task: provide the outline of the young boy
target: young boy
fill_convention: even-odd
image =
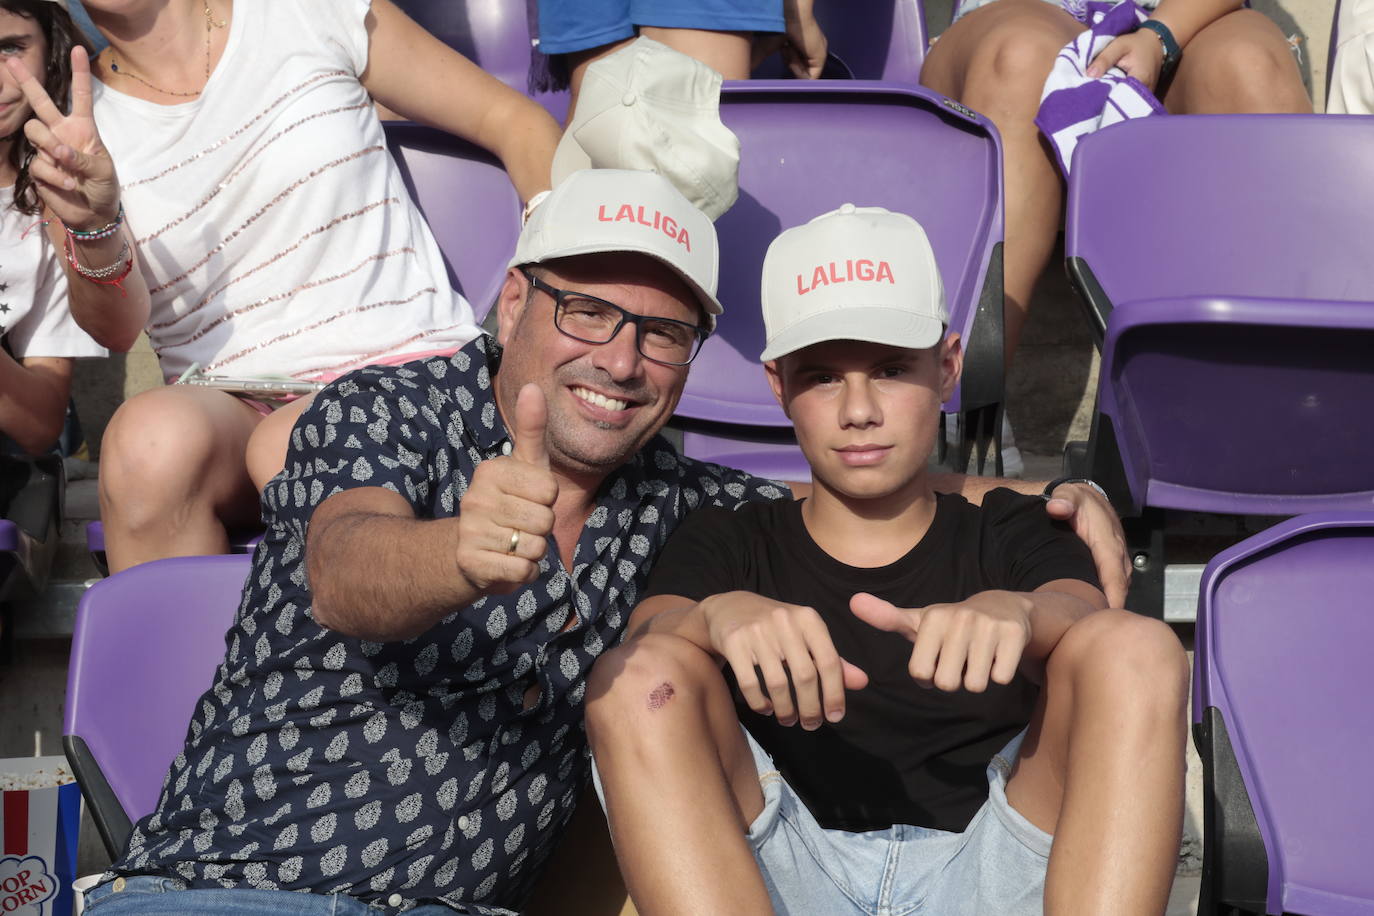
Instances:
[[[1072,534],[1046,519],[1039,500],[1001,489],[978,506],[931,491],[927,469],[941,410],[962,369],[959,337],[950,332],[939,273],[923,229],[906,215],[847,205],[779,236],[764,263],[765,370],[813,471],[814,489],[806,500],[695,512],[670,539],[631,621],[626,644],[599,661],[589,693],[588,725],[615,846],[640,914],[884,914],[1161,913],[1166,906],[1181,831],[1187,664],[1180,644],[1163,623],[1106,607],[1089,556]]]

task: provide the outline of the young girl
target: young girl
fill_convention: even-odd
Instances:
[[[0,352],[0,431],[27,454],[40,455],[54,444],[63,426],[74,357],[107,355],[105,351],[75,324],[68,309],[66,277],[63,268],[64,246],[81,244],[79,238],[69,242],[59,222],[41,225],[48,213],[39,186],[29,172],[36,151],[22,129],[33,111],[8,67],[0,67],[0,334],[5,346]],[[52,0],[0,0],[0,60],[19,59],[40,81],[58,106],[67,107],[71,85],[70,49],[85,42],[64,6]]]

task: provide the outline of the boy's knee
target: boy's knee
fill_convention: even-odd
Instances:
[[[588,726],[591,731],[612,720],[621,721],[628,715],[656,712],[684,699],[689,695],[698,695],[717,682],[723,687],[723,678],[711,655],[693,643],[678,636],[659,634],[645,634],[603,655],[598,661],[590,677],[587,707]]]
[[[1166,623],[1128,611],[1112,609],[1096,612],[1076,622],[1063,636],[1051,655],[1049,665],[1052,673],[1069,677],[1080,689],[1096,691],[1111,690],[1121,693],[1122,702],[1140,701],[1165,703],[1172,708],[1186,699],[1190,675],[1188,659],[1181,643]]]

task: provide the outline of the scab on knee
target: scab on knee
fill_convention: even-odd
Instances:
[[[649,692],[646,705],[649,710],[654,711],[662,708],[674,698],[675,692],[673,685],[665,681],[655,687]]]

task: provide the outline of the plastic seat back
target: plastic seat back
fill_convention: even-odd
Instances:
[[[815,15],[827,39],[830,54],[839,60],[850,77],[863,80],[881,80],[911,84],[918,84],[928,42],[924,12],[920,0],[845,0],[845,2],[824,2],[816,4]],[[780,53],[769,58],[754,71],[754,78],[785,79],[789,74]]]
[[[566,111],[569,98],[567,93],[530,93],[529,88],[529,69],[533,47],[527,3],[518,0],[398,0],[398,5],[429,32],[511,87],[536,99],[561,121]]]
[[[725,84],[721,105],[722,118],[742,141],[739,202],[717,222],[721,250],[719,296],[726,310],[693,366],[677,414],[690,419],[747,426],[790,427],[768,387],[758,357],[765,344],[760,302],[761,267],[767,246],[783,229],[798,225],[846,203],[883,207],[912,215],[926,229],[940,267],[951,312],[951,329],[963,333],[966,355],[964,383],[945,408],[954,411],[1001,402],[1001,257],[1002,221],[1000,143],[991,123],[934,93],[918,87],[843,81],[754,81]]]
[[[1085,138],[1076,148],[1069,188],[1065,242],[1070,271],[1101,329],[1112,306],[1132,300],[1214,295],[1347,301],[1374,300],[1374,262],[1365,243],[1369,214],[1374,211],[1374,158],[1365,153],[1374,146],[1374,119],[1302,115],[1203,115],[1139,119],[1115,125]]]
[[[1372,119],[1292,115],[1155,117],[1116,125],[1084,139],[1075,152],[1066,225],[1066,250],[1071,274],[1104,341],[1097,418],[1084,472],[1105,483],[1119,508],[1140,512],[1144,507],[1227,513],[1285,515],[1368,504],[1374,482],[1357,470],[1374,456],[1374,423],[1361,404],[1373,381],[1374,263],[1361,240],[1374,205],[1374,160],[1362,153],[1374,145]]]
[[[1374,426],[1368,405],[1374,388],[1374,303],[1305,301],[1213,296],[1128,302],[1113,311],[1108,323],[1098,394],[1099,418],[1091,445],[1093,472],[1110,489],[1127,495],[1135,513],[1145,506],[1240,515],[1284,515],[1374,505]]]
[[[521,201],[501,163],[487,152],[447,133],[407,122],[391,122],[386,125],[388,144],[401,169],[408,189],[435,235],[449,270],[450,282],[467,297],[480,323],[497,297],[520,230]]]
[[[225,634],[233,622],[250,565],[248,555],[170,558],[138,565],[92,585],[79,604],[73,638],[66,699],[63,745],[108,852],[114,857],[123,849],[133,822],[155,808],[169,766],[183,746],[196,701],[212,684],[216,668],[225,658]]]
[[[1254,912],[1349,916],[1374,914],[1374,871],[1369,868],[1370,813],[1374,811],[1374,787],[1363,764],[1374,755],[1374,667],[1368,663],[1368,647],[1374,643],[1374,510],[1306,515],[1280,524],[1219,554],[1207,567],[1202,579],[1196,643],[1193,721],[1204,764],[1206,810],[1203,913],[1222,903]]]

